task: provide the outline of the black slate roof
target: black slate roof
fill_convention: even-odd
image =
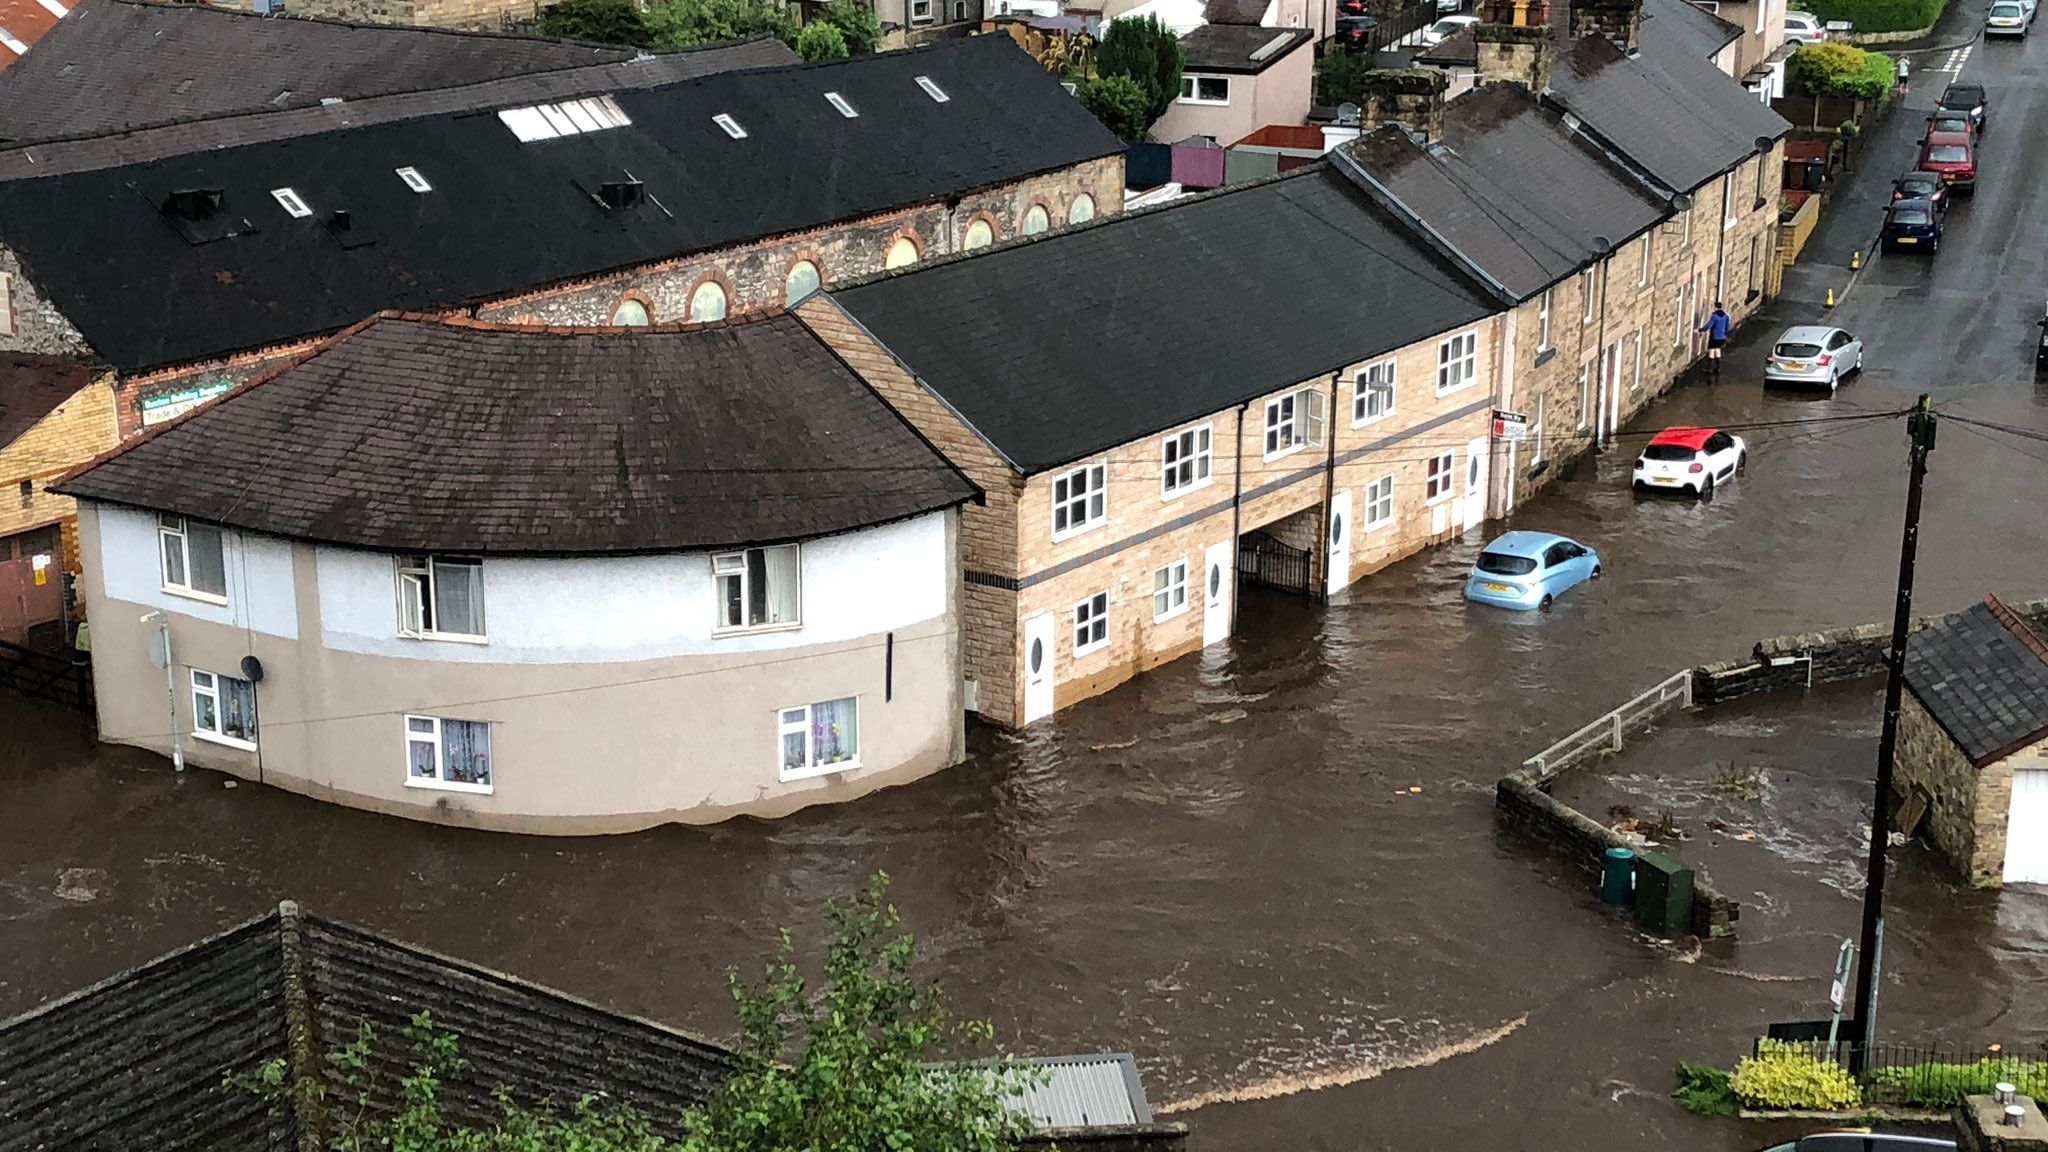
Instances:
[[[1981,767],[2048,736],[2048,661],[2041,643],[2022,621],[1993,596],[1914,632],[1908,641],[1905,684],[1971,761]]]
[[[1197,27],[1179,38],[1184,68],[1190,71],[1236,74],[1258,74],[1314,40],[1314,31],[1303,28],[1275,28],[1250,25],[1208,23]],[[1255,57],[1278,40],[1278,46]]]
[[[119,450],[56,486],[65,494],[199,517],[285,537],[384,550],[540,554],[626,553],[770,543],[842,532],[957,505],[980,494],[795,318],[785,314],[749,323],[660,329],[540,329],[405,317],[377,318],[298,364],[259,380]]]
[[[632,125],[524,144],[489,110],[448,113],[174,156],[154,162],[0,181],[0,239],[16,251],[35,282],[109,363],[133,371],[339,330],[379,310],[435,308],[926,202],[1119,153],[1121,144],[1008,37],[987,36],[815,65],[729,73],[613,95]],[[198,244],[186,239],[157,206],[175,189],[222,189],[219,229],[237,235]],[[600,184],[629,176],[644,182],[647,199],[633,208],[609,210],[594,196]],[[294,220],[270,195],[282,186],[295,189],[315,215]],[[415,166],[434,190],[415,194],[393,172]],[[749,135],[734,140],[711,121],[720,112],[735,117]],[[824,100],[825,91],[839,91],[860,114],[847,119]],[[350,213],[351,233],[342,239],[327,226],[337,208]],[[950,98],[937,102],[915,82],[927,76]]]
[[[1652,37],[1641,42],[1641,54],[1630,58],[1606,38],[1588,36],[1559,51],[1551,72],[1551,96],[1594,132],[1672,191],[1690,193],[1756,153],[1758,137],[1774,140],[1790,130],[1790,125],[1730,78],[1675,38]]]
[[[1638,43],[1647,54],[1660,55],[1667,49],[1691,54],[1701,59],[1710,59],[1743,34],[1742,28],[1686,0],[1643,0],[1642,17],[1639,23]]]
[[[835,299],[1024,473],[1035,473],[1482,319],[1497,309],[1481,289],[1420,245],[1346,180],[1318,162],[1280,177],[1030,240],[967,259],[912,270],[832,293]]]
[[[1527,299],[1600,258],[1599,238],[1616,248],[1654,225],[1670,211],[1666,200],[1543,107],[1519,84],[1497,83],[1478,87],[1446,105],[1440,144],[1424,146],[1398,127],[1386,126],[1366,134],[1345,150],[1384,190],[1520,299]]]

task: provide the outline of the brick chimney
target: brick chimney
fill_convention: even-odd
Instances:
[[[1570,12],[1571,34],[1575,40],[1599,36],[1607,38],[1626,53],[1636,52],[1639,25],[1641,17],[1641,0],[1572,0]]]
[[[1397,123],[1426,140],[1433,141],[1440,138],[1448,77],[1444,72],[1433,69],[1376,69],[1366,73],[1361,84],[1360,101],[1360,132],[1364,133],[1384,124]]]
[[[1550,5],[1547,0],[1485,0],[1476,7],[1482,22],[1523,27],[1540,27],[1548,25],[1550,18]]]
[[[1480,84],[1505,81],[1521,83],[1534,94],[1547,90],[1550,73],[1552,38],[1550,29],[1545,24],[1521,25],[1501,23],[1480,23],[1473,28],[1476,50],[1476,70]]]

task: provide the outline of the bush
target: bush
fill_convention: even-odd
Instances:
[[[1894,82],[1892,58],[1879,53],[1868,52],[1844,43],[1828,42],[1803,46],[1796,51],[1790,59],[1788,70],[1793,81],[1807,93],[1814,96],[1880,98]]]
[[[1732,1116],[1739,1111],[1739,1103],[1731,1086],[1731,1072],[1710,1065],[1681,1061],[1677,1067],[1677,1086],[1672,1095],[1686,1110],[1703,1115]]]
[[[1138,81],[1126,75],[1119,74],[1098,77],[1083,84],[1077,92],[1083,106],[1121,140],[1132,141],[1141,137],[1151,124],[1148,93]]]
[[[1970,1064],[1934,1063],[1881,1069],[1871,1075],[1871,1095],[1903,1106],[1944,1109],[1962,1104],[1966,1095],[1991,1095],[1997,1083],[2014,1083],[2020,1093],[2038,1098],[2048,1094],[2048,1066],[1987,1058]]]
[[[541,35],[571,40],[646,48],[652,44],[652,34],[640,10],[633,0],[561,0],[540,10],[535,23],[535,31]]]
[[[799,56],[808,61],[816,61],[842,58],[849,55],[849,48],[846,40],[839,28],[821,19],[804,26],[797,35],[795,49]]]
[[[1818,1060],[1805,1046],[1769,1039],[1760,1040],[1757,1055],[1741,1060],[1729,1082],[1735,1096],[1745,1104],[1766,1108],[1790,1110],[1840,1111],[1860,1106],[1862,1095],[1848,1071],[1838,1064]]]
[[[1147,99],[1145,122],[1140,133],[1163,115],[1180,93],[1183,60],[1178,39],[1156,16],[1113,20],[1097,47],[1095,60],[1097,77],[1124,75],[1137,82]]]
[[[833,0],[818,13],[822,22],[836,29],[841,35],[848,54],[857,55],[871,54],[877,50],[882,37],[882,28],[873,8],[856,0]]]
[[[1314,77],[1316,102],[1329,107],[1349,102],[1362,103],[1364,75],[1374,67],[1370,54],[1350,52],[1333,43],[1322,59],[1316,61]]]
[[[793,46],[798,31],[786,7],[775,0],[657,0],[647,12],[646,19],[655,46],[680,48],[770,34]]]
[[[1838,20],[1849,21],[1858,33],[1871,33],[1916,30],[1930,27],[1939,19],[1947,0],[1804,0],[1800,7],[1825,22]]]

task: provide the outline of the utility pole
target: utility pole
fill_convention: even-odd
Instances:
[[[1890,827],[1890,804],[1907,647],[1911,618],[1911,604],[1924,478],[1935,439],[1935,419],[1928,394],[1921,394],[1908,417],[1910,470],[1892,636],[1887,657],[1887,684],[1876,777],[1860,945],[1856,1001],[1857,1023],[1863,1043],[1851,1047],[1851,1071],[1862,1071],[1869,1044],[1875,1041],[1877,971],[1882,930],[1882,908]]]

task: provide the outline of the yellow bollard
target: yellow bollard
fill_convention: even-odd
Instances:
[[[1830,309],[1834,308],[1836,304],[1835,293],[1832,287],[1827,289],[1824,307]]]
[[[1861,269],[1861,250],[1856,250],[1852,252],[1851,268],[1852,272]]]

